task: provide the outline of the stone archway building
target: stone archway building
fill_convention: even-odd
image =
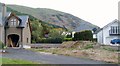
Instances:
[[[0,41],[1,41],[8,46],[10,46],[10,42],[12,42],[12,44],[15,44],[19,42],[22,44],[31,44],[31,30],[29,16],[25,15],[22,15],[18,16],[15,14],[11,12],[6,12],[6,8],[5,4],[2,4],[1,6],[0,4],[0,8],[3,10],[0,10]],[[19,39],[15,39],[17,38],[18,35],[19,37]],[[16,47],[15,45],[14,47]]]

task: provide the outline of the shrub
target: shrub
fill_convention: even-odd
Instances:
[[[64,41],[72,41],[72,38],[64,38]]]
[[[34,40],[32,40],[32,43],[36,43],[36,41]]]
[[[62,43],[63,41],[63,39],[61,38],[50,38],[48,42],[53,43]]]
[[[88,41],[89,40],[93,40],[93,35],[91,31],[92,30],[84,30],[86,31],[76,32],[74,35],[73,41],[74,40],[84,40]]]
[[[0,49],[3,49],[5,45],[0,41]]]
[[[63,41],[63,39],[61,38],[43,38],[37,43],[62,43]]]
[[[72,38],[72,34],[68,35],[67,34],[66,38]]]

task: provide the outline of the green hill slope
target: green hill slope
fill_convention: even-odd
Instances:
[[[7,5],[8,7],[21,13],[28,14],[33,16],[38,19],[43,21],[43,22],[56,25],[62,27],[64,27],[72,31],[77,31],[86,30],[90,30],[94,28],[98,28],[99,27],[88,22],[77,17],[70,14],[58,11],[52,9],[40,8],[32,8],[23,6],[15,5]]]

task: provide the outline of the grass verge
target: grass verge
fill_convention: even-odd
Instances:
[[[30,61],[17,59],[4,58],[0,58],[2,61],[0,61],[1,64],[38,64],[38,63]]]

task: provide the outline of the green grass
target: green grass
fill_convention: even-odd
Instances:
[[[0,61],[1,59],[3,60],[1,61],[0,62],[0,63],[5,64],[39,64],[31,61],[24,60],[16,59],[5,58],[1,58],[0,57]]]

